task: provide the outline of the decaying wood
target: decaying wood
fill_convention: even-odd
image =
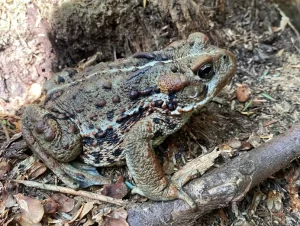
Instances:
[[[190,223],[202,215],[215,209],[225,207],[242,199],[249,190],[256,185],[279,170],[285,167],[294,159],[300,156],[300,125],[296,125],[284,134],[275,138],[271,141],[262,145],[256,149],[249,152],[243,153],[227,164],[206,174],[206,175],[190,182],[184,189],[197,203],[198,209],[195,211],[190,210],[188,205],[180,200],[165,202],[149,202],[141,204],[136,204],[129,207],[128,212],[128,223],[131,225],[140,225],[141,221],[145,225],[182,225],[183,222]]]

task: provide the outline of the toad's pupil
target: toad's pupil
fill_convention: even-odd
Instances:
[[[212,64],[207,64],[203,66],[197,71],[197,75],[201,78],[204,79],[208,79],[212,78],[212,77],[214,74],[213,68]]]

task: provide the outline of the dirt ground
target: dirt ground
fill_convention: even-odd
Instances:
[[[233,80],[210,105],[194,116],[184,128],[167,139],[157,150],[162,159],[166,150],[172,149],[180,167],[182,158],[199,155],[218,146],[226,149],[219,163],[228,161],[242,151],[250,151],[261,144],[284,132],[299,121],[300,103],[300,50],[299,21],[300,1],[276,1],[279,5],[271,1],[239,1],[235,0],[221,1],[189,1],[200,5],[201,13],[193,14],[192,5],[179,5],[184,1],[177,1],[172,10],[164,11],[165,5],[152,1],[106,1],[107,5],[100,1],[82,1],[64,2],[59,0],[53,1],[31,1],[8,0],[0,2],[0,115],[1,122],[0,135],[0,144],[4,144],[12,135],[20,131],[21,126],[20,119],[24,106],[35,101],[39,103],[43,84],[53,73],[68,67],[84,68],[102,61],[111,61],[117,58],[126,57],[137,51],[147,51],[160,49],[172,41],[181,39],[194,31],[206,32],[214,44],[229,49],[236,55],[238,64],[237,72]],[[126,220],[114,224],[104,219],[115,210],[103,210],[105,205],[70,196],[60,195],[53,200],[51,192],[8,183],[7,180],[13,178],[37,180],[41,182],[55,182],[51,173],[47,171],[44,165],[31,158],[32,152],[28,151],[11,153],[11,159],[1,159],[0,166],[1,192],[0,219],[1,225],[17,222],[22,225],[29,225],[25,220],[43,218],[43,226],[52,222],[58,225],[75,219],[72,225],[92,225],[96,222],[108,225],[126,225]],[[216,210],[198,220],[194,225],[300,225],[299,178],[299,163],[296,159],[288,168],[282,170],[266,180],[249,192],[242,201],[237,204],[238,214],[234,214],[231,207]],[[36,206],[49,204],[50,211],[33,216],[37,209],[29,210],[30,216],[24,217],[24,205],[32,206],[33,202]],[[127,179],[129,178],[125,167],[102,171],[106,175],[115,178],[120,175]],[[127,194],[126,198],[138,202],[146,200],[140,197]],[[86,213],[80,218],[75,216],[81,208],[86,208]],[[126,211],[118,209],[117,213],[126,215]],[[197,21],[192,18],[203,18]],[[57,203],[62,206],[56,208]]]

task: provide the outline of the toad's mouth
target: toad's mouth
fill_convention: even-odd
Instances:
[[[182,91],[184,96],[188,97],[188,98],[193,100],[197,102],[204,100],[207,95],[208,91],[208,87],[207,85],[202,83],[200,85],[199,83],[188,87],[187,87]]]

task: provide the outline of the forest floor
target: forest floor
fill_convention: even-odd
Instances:
[[[210,29],[222,33],[223,40],[212,37],[213,43],[230,50],[236,55],[238,64],[237,72],[233,80],[221,93],[215,101],[193,117],[185,127],[170,137],[159,147],[160,155],[164,155],[165,150],[173,149],[174,158],[178,160],[180,167],[182,157],[200,155],[206,150],[211,150],[218,146],[224,150],[221,160],[225,162],[243,151],[250,151],[285,131],[299,121],[300,105],[300,48],[299,23],[297,19],[300,12],[300,1],[294,1],[278,6],[271,1],[244,1],[232,0],[227,4],[207,7],[203,10],[209,21]],[[21,117],[24,106],[34,102],[39,102],[43,84],[52,74],[66,67],[75,67],[79,68],[105,60],[113,60],[112,56],[119,57],[129,55],[126,47],[108,52],[93,47],[100,45],[98,36],[81,30],[83,25],[78,22],[71,27],[53,23],[53,12],[59,8],[67,10],[59,16],[67,15],[71,18],[71,10],[76,10],[77,15],[81,16],[79,8],[74,7],[62,7],[62,1],[30,1],[8,0],[0,2],[0,87],[0,146],[5,144],[13,135],[21,131]],[[73,225],[92,225],[96,222],[108,225],[126,225],[126,220],[112,221],[112,213],[126,216],[126,209],[105,209],[103,203],[73,196],[36,189],[14,184],[8,181],[13,171],[15,178],[41,181],[53,181],[53,174],[47,171],[44,165],[32,157],[32,153],[28,150],[23,153],[14,153],[15,159],[1,159],[0,164],[0,225],[8,225],[16,222],[22,225],[34,225],[27,222],[36,222],[37,226],[43,217],[42,226],[52,223],[57,225],[71,221]],[[248,192],[243,200],[238,203],[239,215],[235,215],[230,207],[216,210],[198,220],[194,225],[300,225],[299,174],[299,162],[295,159],[289,167],[278,172]],[[155,48],[159,49],[174,40],[182,38],[170,33],[161,38]],[[136,5],[148,18],[152,16],[151,1],[146,1],[145,7],[142,1]],[[128,174],[124,168],[113,168],[109,174],[116,179],[119,175],[127,180]],[[126,197],[137,202],[146,201],[136,195],[128,195],[125,188]],[[153,44],[147,43],[141,50],[150,51]],[[76,2],[80,6],[93,4],[88,1]],[[87,58],[97,60],[87,63]],[[20,170],[20,165],[26,168]]]

